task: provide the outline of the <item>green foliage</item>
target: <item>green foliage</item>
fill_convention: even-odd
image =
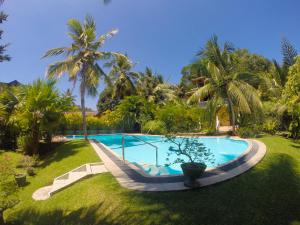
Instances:
[[[14,177],[15,174],[11,160],[9,157],[1,157],[0,160],[0,223],[2,223],[3,219],[3,212],[8,209],[14,207],[19,201],[17,194],[17,186]]]
[[[279,124],[278,120],[274,119],[268,119],[263,123],[262,127],[263,131],[265,131],[267,133],[274,135],[278,129],[279,128]]]
[[[207,73],[203,75],[205,82],[203,86],[195,90],[189,100],[189,102],[199,102],[204,101],[208,98],[210,98],[222,105],[228,105],[228,113],[230,114],[231,124],[235,131],[235,125],[238,114],[250,114],[260,110],[262,105],[255,86],[259,80],[258,76],[247,71],[237,71],[236,65],[234,61],[233,53],[234,49],[230,43],[225,43],[223,49],[219,46],[217,37],[213,36],[207,43],[204,49],[199,54],[201,58],[208,60],[207,66]]]
[[[169,147],[169,151],[167,161],[170,161],[169,157],[174,153],[177,157],[173,163],[188,163],[186,162],[195,163],[201,163],[206,164],[206,162],[209,162],[214,163],[215,159],[213,153],[206,147],[204,145],[199,139],[200,138],[183,138],[181,137],[179,138],[175,136],[171,136],[167,135],[166,137],[166,141],[171,143],[174,145]],[[184,158],[181,157],[183,156]]]
[[[282,99],[281,101],[283,106],[282,108],[291,115],[291,121],[289,125],[289,132],[290,130],[292,138],[296,138],[299,136],[300,124],[300,94],[299,96],[300,90],[300,57],[297,57],[294,65],[289,68],[288,78],[285,86],[282,93]]]
[[[197,107],[189,107],[185,105],[173,104],[168,104],[159,108],[158,108],[155,114],[155,119],[161,121],[165,124],[166,131],[169,133],[185,132],[189,132],[196,131],[200,129],[200,126],[201,118],[204,112],[204,110]]]
[[[142,131],[143,133],[156,134],[164,134],[168,131],[166,131],[166,126],[164,122],[157,120],[153,120],[146,122],[142,127]]]
[[[112,113],[114,113],[121,118],[121,122],[120,127],[122,130],[127,132],[132,131],[140,131],[141,129],[141,124],[145,121],[153,119],[155,107],[153,103],[147,101],[143,98],[139,96],[129,96],[124,98],[116,108],[116,110]]]
[[[10,123],[16,124],[19,127],[23,140],[21,139],[18,141],[26,154],[38,154],[39,140],[44,136],[48,137],[46,140],[50,142],[53,133],[58,129],[61,118],[63,118],[63,113],[71,107],[72,103],[70,98],[60,95],[59,91],[55,87],[55,82],[52,80],[45,81],[41,80],[37,80],[31,85],[21,87],[16,93],[16,97],[18,100],[15,104],[9,119]]]
[[[253,138],[258,137],[259,133],[260,133],[258,128],[254,126],[252,127],[248,126],[250,127],[241,127],[236,131],[238,136],[242,138]]]
[[[71,19],[68,21],[69,35],[72,40],[72,44],[67,47],[62,47],[49,50],[45,53],[44,57],[48,57],[62,55],[66,57],[63,61],[59,61],[49,66],[47,72],[48,77],[59,77],[63,74],[67,73],[69,77],[69,80],[75,84],[77,80],[80,80],[81,109],[83,113],[82,124],[84,136],[87,140],[87,129],[85,111],[86,111],[85,102],[85,98],[86,94],[95,96],[97,92],[97,87],[100,79],[106,76],[98,62],[110,60],[112,58],[116,58],[120,57],[127,59],[124,55],[114,52],[100,51],[107,39],[115,35],[119,31],[115,29],[97,38],[96,31],[96,24],[94,20],[91,16],[86,16],[84,22],[82,23],[75,19]]]

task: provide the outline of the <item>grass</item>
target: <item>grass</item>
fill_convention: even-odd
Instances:
[[[35,177],[30,179],[28,184],[20,193],[21,203],[5,214],[8,221],[15,224],[46,225],[50,224],[69,225],[119,224],[123,225],[162,224],[166,225],[197,224],[210,225],[215,224],[238,225],[257,224],[268,225],[279,224],[300,225],[300,145],[289,140],[275,136],[267,136],[259,139],[267,145],[267,154],[263,161],[250,171],[232,180],[201,189],[190,191],[159,193],[149,193],[130,191],[121,187],[110,173],[102,174],[84,180],[58,193],[46,201],[35,202],[31,198],[32,192],[39,187],[49,184],[53,178],[81,164],[98,160],[90,147],[84,142],[79,141],[67,143],[59,147],[55,153],[47,157],[44,163],[44,168],[40,169]]]

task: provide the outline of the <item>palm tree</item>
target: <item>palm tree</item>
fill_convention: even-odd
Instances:
[[[87,15],[83,23],[71,18],[68,22],[69,34],[72,40],[72,46],[56,48],[47,51],[44,57],[48,57],[60,55],[64,55],[66,57],[63,61],[59,61],[49,66],[47,72],[47,77],[59,77],[66,73],[68,74],[70,80],[75,84],[78,79],[80,82],[81,108],[82,111],[83,125],[83,131],[85,139],[87,140],[86,113],[85,100],[85,95],[88,94],[92,96],[95,96],[100,77],[105,76],[105,74],[98,63],[99,60],[107,60],[114,56],[119,56],[119,53],[99,51],[99,49],[103,46],[107,39],[115,35],[119,31],[115,29],[97,38],[96,35],[96,24],[92,17],[88,16]]]
[[[145,72],[143,72],[139,73],[139,78],[137,84],[137,90],[138,94],[147,99],[152,95],[155,88],[158,84],[162,84],[163,82],[163,77],[160,75],[158,75],[154,74],[152,70],[148,67],[147,66]]]
[[[135,84],[137,77],[138,79],[138,74],[134,72],[131,71],[133,67],[133,63],[124,55],[119,54],[110,62],[105,64],[107,65],[105,66],[112,67],[112,69],[109,74],[108,76],[109,80],[108,83],[113,86],[113,91],[112,98],[118,101],[122,99],[127,96],[133,95],[136,91]]]
[[[234,49],[231,44],[225,43],[223,50],[218,44],[217,37],[213,35],[213,38],[206,43],[206,48],[201,51],[199,55],[207,60],[208,60],[207,67],[207,74],[203,74],[205,77],[205,81],[204,86],[197,88],[189,99],[189,102],[194,101],[201,101],[210,98],[221,104],[226,104],[228,107],[228,111],[233,129],[235,132],[236,118],[238,113],[250,113],[260,109],[262,105],[256,90],[251,84],[257,81],[257,76],[249,73],[240,73],[236,71],[232,62],[231,54]]]

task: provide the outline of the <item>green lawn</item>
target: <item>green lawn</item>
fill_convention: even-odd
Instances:
[[[221,225],[255,225],[288,224],[293,225],[300,224],[300,145],[284,138],[267,136],[260,139],[267,145],[267,154],[263,161],[247,173],[229,181],[198,190],[166,193],[147,193],[130,191],[121,187],[110,173],[99,175],[86,179],[55,195],[46,201],[35,202],[31,198],[32,192],[39,187],[50,183],[53,178],[83,163],[97,161],[98,159],[87,143],[79,141],[66,143],[58,148],[56,152],[48,157],[44,164],[44,168],[39,170],[37,175],[29,180],[30,184],[20,191],[21,204],[6,213],[6,218],[15,224],[54,225],[74,225],[113,224],[128,225],[159,224],[168,225],[185,224],[189,225],[196,224],[208,225],[212,224]]]

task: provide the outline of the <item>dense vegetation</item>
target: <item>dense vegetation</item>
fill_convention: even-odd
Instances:
[[[97,38],[95,21],[88,15],[83,23],[73,19],[68,21],[69,35],[74,43],[70,46],[52,49],[46,53],[44,57],[62,55],[66,58],[49,66],[47,71],[50,81],[38,80],[29,85],[14,87],[3,87],[0,96],[0,147],[5,148],[21,148],[28,154],[35,154],[39,153],[38,145],[41,140],[50,143],[53,134],[82,134],[106,132],[142,132],[155,134],[197,132],[206,133],[216,133],[219,125],[231,125],[233,132],[243,137],[255,136],[261,132],[276,133],[297,139],[299,137],[300,123],[299,92],[300,60],[295,49],[286,38],[281,40],[283,59],[281,63],[250,52],[245,49],[235,48],[230,42],[225,42],[221,47],[216,36],[212,37],[198,53],[194,62],[182,68],[182,77],[178,85],[166,83],[161,74],[153,72],[149,67],[143,72],[134,71],[134,64],[127,55],[116,52],[106,52],[99,50],[108,38],[116,34],[117,30],[112,31]],[[68,74],[71,82],[80,81],[81,105],[81,113],[74,103],[74,98],[71,91],[63,94],[56,90],[54,78],[58,77],[63,74]],[[97,86],[100,80],[105,81],[106,87],[99,95],[97,115],[87,115],[85,104],[85,94],[97,95]]]

